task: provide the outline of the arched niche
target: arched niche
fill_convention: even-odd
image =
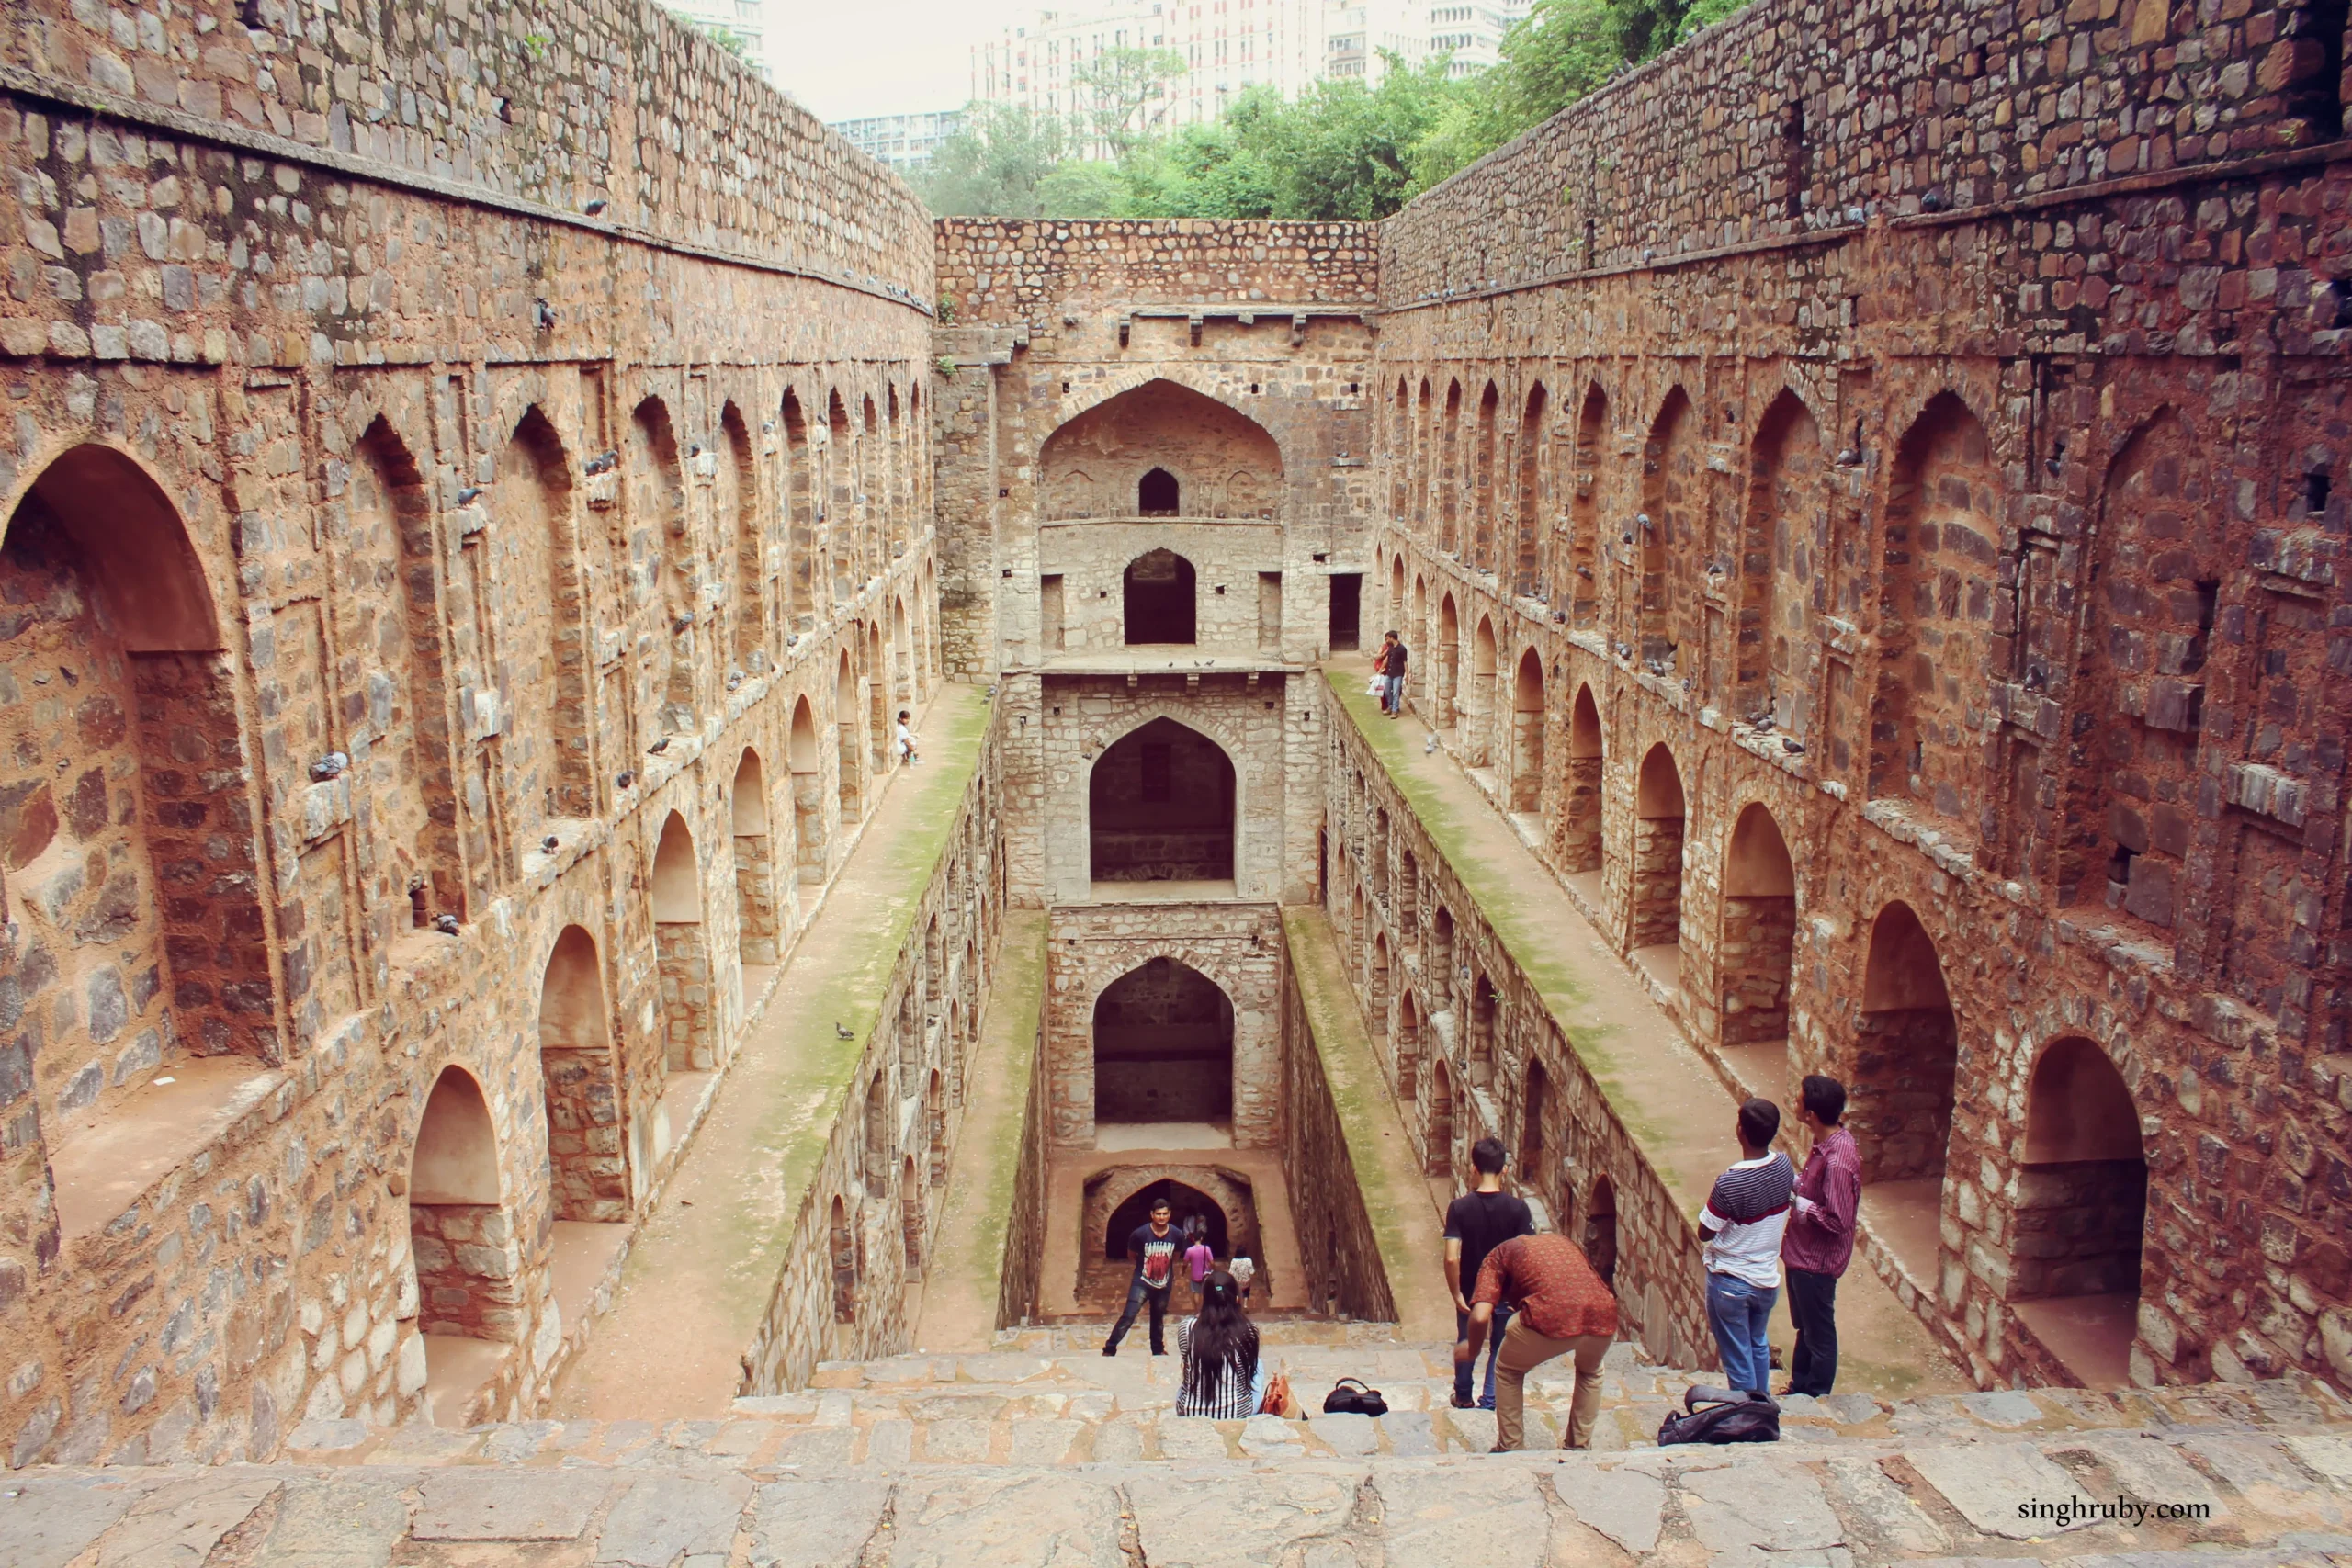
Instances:
[[[1516,813],[1533,815],[1542,811],[1545,732],[1545,682],[1541,654],[1532,646],[1523,652],[1514,674],[1510,718],[1510,809]]]
[[[1454,1173],[1454,1106],[1452,1075],[1442,1056],[1431,1056],[1429,1101],[1425,1116],[1424,1141],[1424,1172],[1430,1177],[1452,1178]]]
[[[839,773],[840,821],[844,831],[854,826],[862,816],[865,749],[861,741],[860,689],[850,651],[844,648],[838,658],[835,678],[835,721]]]
[[[1044,442],[1039,454],[1040,492],[1047,520],[1148,515],[1216,516],[1272,516],[1278,511],[1284,466],[1279,446],[1264,427],[1229,406],[1170,380],[1156,378],[1098,403],[1060,426]]]
[[[1102,1225],[1100,1242],[1105,1259],[1124,1261],[1127,1257],[1127,1245],[1136,1227],[1148,1224],[1153,1204],[1164,1199],[1171,1204],[1170,1226],[1182,1232],[1196,1218],[1203,1224],[1209,1247],[1220,1260],[1233,1257],[1233,1237],[1238,1228],[1223,1202],[1193,1185],[1173,1178],[1158,1179],[1125,1197]]]
[[[1598,619],[1600,518],[1599,506],[1608,424],[1608,398],[1597,381],[1589,388],[1577,416],[1574,452],[1575,472],[1570,491],[1566,574],[1558,579],[1553,592],[1553,604],[1565,608],[1573,626],[1589,627]]]
[[[1792,863],[1776,819],[1762,802],[1750,802],[1737,817],[1724,856],[1719,979],[1719,1038],[1724,1045],[1784,1044],[1788,1034],[1796,920],[1796,890]]]
[[[1679,771],[1668,746],[1658,742],[1645,756],[1637,778],[1634,847],[1631,947],[1678,947],[1680,939],[1686,799]]]
[[[462,1067],[446,1067],[432,1086],[412,1153],[408,1193],[411,1203],[496,1205],[502,1201],[499,1145],[490,1110],[477,1080]]]
[[[683,814],[673,810],[664,820],[650,880],[649,897],[653,921],[665,1040],[664,1062],[668,1071],[712,1071],[719,1066],[712,1000],[715,982],[705,925],[696,848]]]
[[[1807,673],[1804,653],[1817,550],[1826,535],[1821,481],[1825,471],[1820,430],[1810,410],[1793,390],[1784,389],[1766,410],[1752,447],[1747,513],[1738,558],[1732,566],[1736,577],[1736,677],[1742,716],[1768,710],[1781,728],[1802,733],[1801,686]]]
[[[555,1217],[560,1220],[618,1222],[630,1218],[629,1174],[609,1158],[609,1151],[621,1137],[623,1112],[614,1064],[597,945],[587,930],[573,924],[559,933],[543,973],[538,1021],[542,1083]],[[647,1153],[631,1146],[631,1156],[641,1165]]]
[[[795,700],[788,734],[787,757],[791,777],[797,872],[802,885],[821,885],[826,870],[826,838],[823,817],[822,761],[812,705],[806,694]]]
[[[1938,946],[1911,906],[1897,900],[1885,905],[1871,922],[1847,1120],[1860,1145],[1864,1180],[1873,1188],[1872,1209],[1892,1222],[1882,1229],[1898,1257],[1921,1279],[1932,1279],[1938,1249],[1938,1215],[1954,1102],[1958,1054],[1957,1022],[1941,969]]]
[[[1438,616],[1437,654],[1436,716],[1432,721],[1440,728],[1452,728],[1459,716],[1460,706],[1456,699],[1460,658],[1459,617],[1453,594],[1449,591],[1441,599]]]
[[[2096,1042],[2075,1035],[2052,1042],[2034,1061],[2027,1091],[2023,1159],[2017,1174],[2008,1299],[2041,1344],[2087,1387],[2114,1387],[2130,1381],[2130,1354],[2137,1325],[2146,1221],[2148,1174],[2138,1108],[2122,1075]]]
[[[776,881],[763,766],[756,750],[747,747],[740,757],[730,793],[739,947],[742,964],[766,968],[777,963],[784,921],[784,890]]]
[[[1096,1122],[1200,1123],[1229,1127],[1233,1113],[1234,1009],[1230,998],[1217,983],[1178,960],[1154,957],[1114,981],[1097,997],[1092,1015]]]
[[[1493,733],[1498,672],[1498,645],[1491,617],[1482,614],[1475,626],[1472,638],[1472,676],[1465,700],[1466,725],[1463,741],[1465,765],[1474,768],[1485,768],[1493,761]]]
[[[1125,645],[1193,645],[1197,639],[1197,585],[1195,570],[1189,559],[1163,547],[1145,552],[1129,562],[1123,574],[1123,639]]]
[[[1129,732],[1095,759],[1089,779],[1090,877],[1094,882],[1182,881],[1230,882],[1235,876],[1236,773],[1231,759],[1215,740],[1172,719],[1159,716]]]
[[[1603,861],[1602,805],[1604,743],[1597,705],[1589,684],[1580,684],[1571,706],[1566,761],[1564,771],[1558,847],[1563,869],[1571,874],[1598,873]]]
[[[430,1089],[412,1151],[407,1189],[409,1247],[407,1260],[416,1285],[416,1326],[423,1337],[428,1397],[442,1400],[430,1413],[440,1426],[465,1426],[474,1413],[458,1390],[469,1384],[489,1355],[472,1342],[514,1343],[526,1320],[520,1233],[503,1208],[499,1145],[495,1126],[479,1084],[466,1069],[452,1066],[443,1069]]]
[[[6,1093],[25,1117],[37,1103],[51,1158],[195,1047],[257,1069],[285,1057],[260,888],[268,886],[248,779],[262,762],[241,721],[233,662],[215,625],[213,597],[178,511],[133,458],[101,445],[72,447],[40,473],[9,516],[0,558],[8,632],[0,652],[0,716],[11,739],[0,760],[0,872],[10,889],[10,1014],[24,1021]],[[351,982],[348,942],[326,939],[349,929],[341,876],[329,887],[304,887],[312,918],[302,942],[288,941],[288,969],[307,959],[322,965],[303,1003],[315,1004],[326,981]],[[68,1234],[80,1233],[80,1172],[70,1156],[57,1175]],[[321,707],[307,703],[278,720],[323,722]],[[311,1005],[297,1023],[322,1024],[326,1009]],[[347,955],[334,976],[322,971],[330,948]]]
[[[1681,644],[1696,641],[1690,636],[1688,601],[1695,596],[1695,584],[1682,580],[1696,570],[1690,559],[1699,547],[1695,525],[1702,496],[1704,463],[1690,400],[1679,385],[1668,392],[1645,445],[1641,510],[1634,527],[1640,565],[1636,647],[1640,658],[1677,669]]]

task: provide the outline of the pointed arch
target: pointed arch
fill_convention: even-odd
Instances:
[[[1472,671],[1464,710],[1464,759],[1466,765],[1475,769],[1492,766],[1498,676],[1498,642],[1491,615],[1481,614],[1472,635]]]
[[[1873,1189],[1873,1206],[1894,1220],[1881,1231],[1916,1279],[1936,1279],[1938,1223],[1954,1103],[1959,1049],[1957,1020],[1944,977],[1938,945],[1910,905],[1897,900],[1883,906],[1872,922],[1864,972],[1856,1057],[1846,1119],[1862,1147],[1863,1178]]]
[[[1685,826],[1685,792],[1680,773],[1670,750],[1661,741],[1645,753],[1637,779],[1634,851],[1631,947],[1679,947],[1681,926]]]
[[[1784,389],[1768,408],[1752,446],[1747,513],[1736,566],[1737,605],[1735,637],[1735,677],[1742,716],[1769,711],[1781,729],[1804,734],[1800,699],[1806,672],[1802,664],[1807,636],[1816,543],[1825,534],[1821,432],[1810,410],[1793,389]]]
[[[834,706],[839,773],[840,826],[845,831],[855,825],[863,816],[864,747],[860,739],[862,725],[861,693],[849,647],[839,652],[835,676]],[[860,640],[854,622],[848,634],[853,646]]]
[[[1535,596],[1545,591],[1542,558],[1545,487],[1550,435],[1547,426],[1548,391],[1539,379],[1529,387],[1522,404],[1517,444],[1518,468],[1513,513],[1515,526],[1511,578],[1513,592],[1522,596]]]
[[[1690,399],[1679,385],[1668,391],[1645,443],[1641,509],[1635,526],[1641,570],[1636,646],[1643,660],[1662,661],[1671,668],[1691,669],[1679,650],[1689,638],[1685,623],[1691,586],[1682,581],[1698,547],[1696,529],[1702,468]]]
[[[1042,444],[1038,458],[1040,493],[1046,519],[1142,516],[1273,515],[1285,468],[1280,446],[1270,431],[1232,406],[1170,378],[1153,378],[1102,399],[1065,422]]]
[[[758,471],[748,428],[737,405],[730,400],[721,408],[720,450],[713,497],[713,515],[729,538],[733,575],[733,658],[736,671],[755,674],[764,664],[767,639],[763,543],[760,524]]]
[[[1096,882],[1158,881],[1231,881],[1235,874],[1237,772],[1229,752],[1214,739],[1189,726],[1161,716],[1137,727],[1106,748],[1094,761],[1089,775],[1090,879]]]
[[[630,555],[639,581],[654,584],[652,614],[657,620],[653,661],[641,676],[640,710],[659,715],[659,734],[690,734],[695,726],[695,617],[699,604],[698,560],[688,517],[684,469],[675,432],[666,403],[658,396],[647,396],[636,405],[629,418],[625,462],[630,478]]]
[[[741,755],[730,790],[729,807],[732,821],[739,954],[741,964],[767,968],[778,963],[784,924],[780,891],[775,880],[764,769],[757,750],[746,746]]]
[[[1789,1036],[1797,906],[1794,871],[1785,840],[1770,809],[1761,802],[1751,802],[1739,812],[1724,852],[1718,976],[1718,1040],[1726,1046],[1784,1043]]]
[[[673,809],[663,821],[649,885],[665,1036],[665,1061],[668,1071],[713,1071],[719,1064],[712,1004],[715,979],[706,929],[697,849],[684,814]]]
[[[2027,1085],[2023,1156],[2017,1178],[2007,1295],[2021,1321],[2069,1373],[2089,1388],[2119,1388],[2132,1381],[2130,1367],[2143,1284],[2149,1174],[2139,1111],[2132,1092],[2109,1055],[2089,1038],[2070,1036],[2050,1043],[2035,1059]]]
[[[538,1016],[542,1093],[555,1219],[620,1223],[631,1217],[630,1168],[609,1153],[623,1143],[623,1116],[597,943],[586,929],[571,924],[559,933],[543,971]],[[629,1158],[640,1174],[650,1154],[632,1139],[627,1141]]]
[[[1501,502],[1497,469],[1500,397],[1496,384],[1489,380],[1481,391],[1476,410],[1472,504],[1473,510],[1472,564],[1480,570],[1492,571],[1497,566],[1497,513]]]
[[[1449,381],[1441,432],[1441,449],[1436,481],[1438,486],[1440,515],[1439,550],[1449,555],[1458,555],[1461,546],[1459,521],[1461,424],[1463,394],[1459,381]]]
[[[1541,815],[1543,801],[1546,715],[1544,673],[1540,651],[1532,646],[1523,650],[1515,671],[1511,700],[1509,809],[1516,814]]]
[[[1105,1122],[1230,1122],[1234,1106],[1234,1005],[1217,981],[1177,959],[1159,955],[1126,972],[1099,993],[1092,1007],[1095,1118],[1098,1128]]]
[[[1600,509],[1608,422],[1608,397],[1597,380],[1589,387],[1578,413],[1574,458],[1576,468],[1568,522],[1567,574],[1554,588],[1553,603],[1568,610],[1571,626],[1587,628],[1599,618]]]
[[[1597,705],[1589,683],[1580,683],[1571,706],[1566,759],[1564,773],[1558,849],[1563,870],[1572,875],[1599,872],[1602,863],[1602,802],[1604,743]]]
[[[1162,547],[1147,552],[1129,562],[1123,575],[1124,615],[1122,637],[1126,645],[1191,645],[1196,641],[1197,592],[1195,570],[1190,560]]]
[[[803,633],[814,627],[817,606],[818,546],[816,485],[807,417],[795,389],[785,390],[779,414],[783,430],[786,529],[787,547],[787,612],[793,630]]]

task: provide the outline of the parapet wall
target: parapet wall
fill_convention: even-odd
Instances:
[[[1589,97],[1427,194],[1380,227],[1382,307],[1473,295],[1594,269],[1623,269],[1736,247],[1819,235],[1877,219],[1965,209],[2017,209],[2144,175],[2312,146],[2342,123],[2337,81],[2325,78],[2315,9],[2290,3],[2189,10],[2164,0],[2109,0],[2096,6],[2041,0],[1998,6],[1922,0],[1865,0],[1829,6],[1764,0]]]

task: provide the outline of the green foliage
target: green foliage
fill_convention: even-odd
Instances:
[[[1067,218],[1212,217],[1329,220],[1375,220],[1653,55],[1740,9],[1747,0],[1542,0],[1504,37],[1499,65],[1478,75],[1451,77],[1444,56],[1410,68],[1392,55],[1378,87],[1360,80],[1324,80],[1293,102],[1263,85],[1238,94],[1217,121],[1160,135],[1154,106],[1183,64],[1172,50],[1112,50],[1078,73],[1099,103],[1075,137],[1049,118],[1001,106],[972,105],[963,132],[941,147],[922,193],[935,213]],[[1106,162],[1064,157],[1075,140],[1101,142],[1114,153]]]
[[[713,22],[693,21],[695,25],[722,49],[740,60],[749,60],[750,40],[743,35],[724,24]]]
[[[941,143],[917,189],[933,212],[945,216],[1038,217],[1044,213],[1038,183],[1064,161],[1069,141],[1058,119],[1015,106],[975,102],[967,109],[961,129]]]

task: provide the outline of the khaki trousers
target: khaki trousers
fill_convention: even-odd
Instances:
[[[1589,1448],[1600,1403],[1601,1365],[1612,1338],[1608,1335],[1592,1335],[1556,1339],[1532,1330],[1523,1313],[1511,1318],[1496,1362],[1497,1452],[1517,1450],[1522,1445],[1524,1382],[1527,1373],[1547,1360],[1565,1355],[1573,1355],[1577,1374],[1570,1421],[1561,1446],[1571,1449]]]

